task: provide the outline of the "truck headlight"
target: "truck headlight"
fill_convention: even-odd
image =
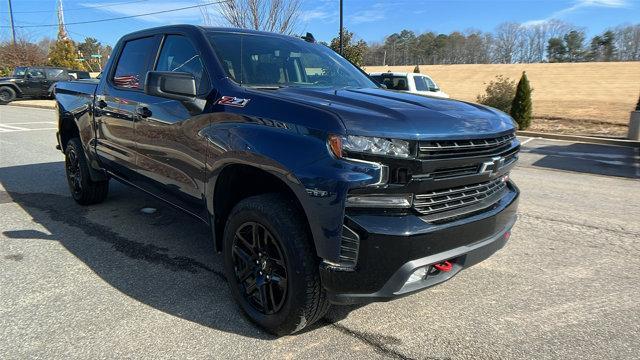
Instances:
[[[351,135],[345,136],[331,135],[329,138],[329,146],[332,152],[338,157],[343,157],[343,151],[379,155],[406,158],[410,156],[410,147],[409,142],[404,140],[373,137],[355,136]]]

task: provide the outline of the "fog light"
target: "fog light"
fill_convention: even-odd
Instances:
[[[371,195],[356,195],[348,196],[346,202],[346,207],[382,208],[410,208],[413,198],[412,194],[387,195],[377,194],[373,194]]]
[[[421,267],[417,269],[410,275],[410,276],[406,283],[407,284],[412,283],[423,280],[425,278],[427,271],[427,267]]]

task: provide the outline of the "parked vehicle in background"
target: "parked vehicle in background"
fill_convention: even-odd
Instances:
[[[395,90],[408,92],[423,95],[427,95],[442,98],[449,98],[449,95],[442,91],[430,77],[426,75],[417,73],[395,72],[375,72],[370,74],[370,77],[380,84],[385,85],[388,90]]]
[[[519,191],[507,175],[517,160],[520,146],[512,118],[501,112],[481,105],[384,90],[344,58],[307,35],[306,39],[249,30],[176,25],[146,30],[127,35],[119,41],[100,79],[57,83],[56,92],[58,115],[58,147],[65,155],[67,181],[73,198],[82,206],[105,201],[111,178],[145,191],[185,211],[210,226],[215,249],[223,254],[224,270],[232,294],[250,320],[278,335],[294,333],[322,318],[330,304],[350,304],[394,299],[444,282],[462,270],[484,260],[505,245],[516,220]]]
[[[54,85],[59,81],[66,81],[84,78],[90,78],[89,73],[84,71],[70,70],[57,67],[17,67],[11,77],[0,78],[0,104],[6,104],[18,98],[53,98],[53,93]]]
[[[67,70],[68,74],[74,79],[76,80],[91,79],[90,73],[86,71],[76,70]]]

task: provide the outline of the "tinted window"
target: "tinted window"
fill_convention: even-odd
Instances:
[[[18,67],[14,70],[14,74],[12,74],[16,77],[24,77],[26,73],[26,68],[24,67]]]
[[[27,76],[30,78],[45,78],[45,75],[43,70],[41,69],[37,69],[31,68],[27,70]]]
[[[291,37],[270,36],[232,33],[221,33],[211,32],[209,38],[222,65],[228,76],[241,84],[249,86],[275,86],[326,87],[359,87],[376,88],[375,84],[349,62],[324,45],[311,43]]]
[[[392,74],[383,74],[379,76],[379,80],[378,80],[380,84],[384,84],[388,89],[393,90],[404,90],[404,91],[408,90],[407,76],[394,75]]]
[[[156,39],[151,37],[133,40],[126,42],[117,64],[114,76],[112,80],[116,86],[134,89],[143,89],[146,75],[150,68],[149,61],[155,49]]]
[[[184,36],[176,35],[169,35],[166,38],[156,66],[157,71],[185,72],[190,73],[195,77],[197,86],[198,93],[201,94],[207,91],[209,87],[208,81],[200,55],[198,53],[189,41]]]
[[[46,75],[48,79],[53,80],[67,80],[69,79],[68,75],[65,70],[61,69],[45,69]]]
[[[414,77],[415,81],[416,90],[419,91],[429,91],[429,87],[426,81],[426,78],[421,76],[416,76],[418,77]]]

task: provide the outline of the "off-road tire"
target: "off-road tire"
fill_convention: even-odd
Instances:
[[[90,172],[84,151],[80,139],[76,137],[68,140],[65,150],[65,170],[70,191],[72,196],[77,203],[83,205],[89,205],[103,202],[107,196],[109,188],[108,183],[108,179],[103,181],[93,181],[90,176]]]
[[[16,93],[14,89],[8,86],[3,86],[1,87],[0,88],[0,104],[7,104],[15,100],[16,98]]]
[[[250,197],[240,201],[232,210],[225,225],[223,248],[225,273],[233,296],[249,319],[271,333],[280,336],[295,333],[312,324],[324,316],[330,305],[325,291],[322,287],[319,272],[319,260],[315,253],[312,240],[305,222],[305,217],[301,215],[301,209],[283,195],[274,193]],[[232,249],[237,231],[248,223],[258,223],[268,230],[283,250],[287,272],[287,288],[286,297],[280,310],[272,314],[265,314],[254,307],[246,297],[245,288],[237,279]]]

